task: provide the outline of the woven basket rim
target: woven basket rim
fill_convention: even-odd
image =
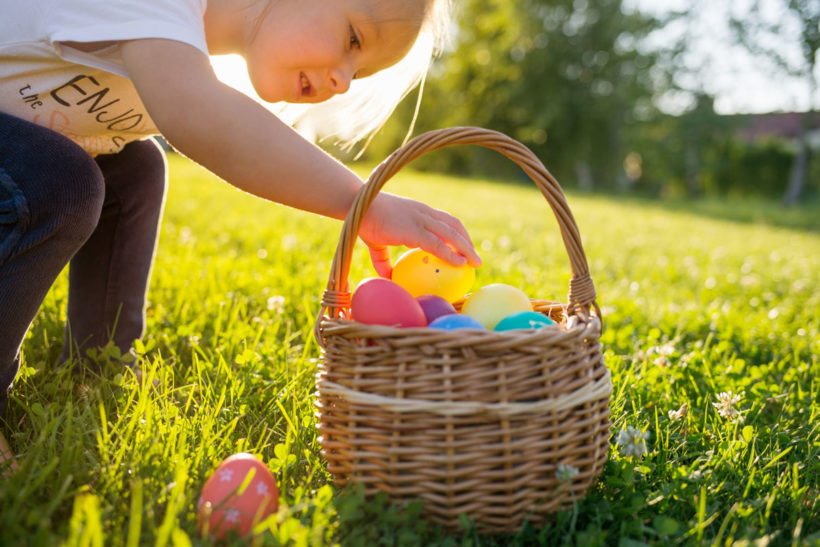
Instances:
[[[451,339],[458,339],[467,336],[480,336],[488,340],[496,339],[500,341],[504,340],[517,339],[535,340],[543,338],[558,338],[576,335],[579,331],[602,326],[602,321],[597,315],[593,314],[584,318],[579,317],[570,324],[555,324],[536,329],[520,329],[504,331],[498,331],[479,328],[464,328],[453,331],[434,329],[427,327],[403,327],[364,323],[342,317],[333,318],[324,316],[319,319],[319,328],[324,336],[328,335],[327,329],[337,327],[341,329],[345,327],[356,328],[366,332],[367,336],[373,337],[380,336],[384,337],[397,336],[407,337],[412,336],[421,336],[430,338]]]

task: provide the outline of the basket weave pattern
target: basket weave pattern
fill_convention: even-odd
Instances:
[[[427,517],[450,528],[457,528],[459,514],[467,514],[483,531],[513,532],[527,520],[537,524],[581,498],[602,469],[609,446],[609,397],[612,385],[600,349],[601,319],[578,231],[559,185],[527,147],[500,133],[478,128],[450,128],[420,135],[395,152],[375,170],[355,200],[343,227],[317,325],[317,335],[324,351],[316,381],[317,420],[323,455],[337,484],[362,483],[369,495],[382,490],[396,504],[422,499]],[[533,308],[554,318],[561,326],[533,331],[445,331],[423,328],[398,328],[358,323],[349,319],[350,297],[347,278],[354,244],[363,215],[385,182],[403,166],[424,153],[449,145],[474,144],[496,150],[517,163],[535,182],[556,215],[573,272],[567,305],[532,299]],[[573,466],[579,473],[561,481],[556,473],[560,466]]]

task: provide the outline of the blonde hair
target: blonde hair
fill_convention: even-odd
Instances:
[[[367,77],[351,81],[349,90],[326,101],[315,104],[282,104],[281,108],[274,110],[280,118],[289,123],[307,138],[312,140],[331,139],[345,148],[350,148],[357,143],[375,134],[384,124],[400,102],[417,86],[423,83],[432,60],[445,47],[450,28],[450,0],[415,0],[425,3],[424,16],[419,32],[409,52],[395,65]],[[415,114],[407,135],[411,135],[415,121]],[[416,108],[416,113],[422,96],[420,90]],[[406,0],[391,0],[402,2]]]

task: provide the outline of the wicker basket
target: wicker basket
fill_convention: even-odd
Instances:
[[[316,409],[322,452],[337,485],[362,482],[368,495],[383,490],[394,504],[423,499],[426,517],[449,528],[457,528],[459,514],[467,514],[483,532],[512,532],[528,520],[536,525],[581,498],[604,466],[609,445],[609,398],[612,383],[600,349],[601,318],[577,227],[558,183],[528,148],[505,135],[484,129],[465,127],[433,131],[414,138],[379,165],[355,199],[343,227],[317,325],[317,336],[324,351],[316,380]],[[363,324],[348,319],[350,300],[347,277],[361,219],[384,183],[403,166],[428,151],[466,143],[494,149],[518,164],[539,187],[557,218],[572,270],[567,305],[533,299],[533,308],[552,316],[561,326],[531,331],[447,331],[423,328],[400,328]]]

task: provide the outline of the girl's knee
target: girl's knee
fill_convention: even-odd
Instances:
[[[1,119],[15,135],[13,139],[1,143],[6,150],[0,150],[0,167],[25,197],[32,215],[52,216],[63,213],[75,216],[92,216],[101,209],[104,192],[103,177],[94,159],[79,146],[64,136],[55,132],[15,118],[6,116]]]
[[[91,157],[86,154],[70,158],[65,164],[65,175],[59,179],[66,185],[61,190],[53,192],[58,205],[56,213],[73,225],[79,230],[91,234],[99,219],[105,196],[105,187],[103,177],[98,167]]]
[[[104,179],[100,170],[93,158],[72,142],[68,145],[53,148],[42,160],[35,176],[28,179],[27,194],[32,221],[42,225],[51,225],[66,238],[80,242],[84,241],[90,236],[97,224],[102,209],[105,193]]]

